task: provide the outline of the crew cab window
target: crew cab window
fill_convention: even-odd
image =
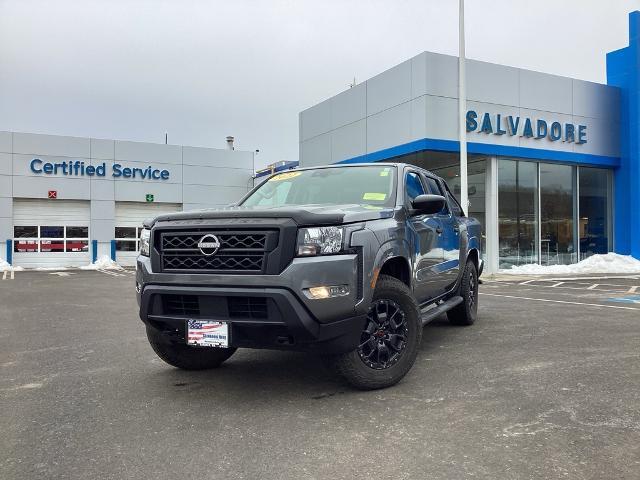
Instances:
[[[443,195],[443,194],[439,186],[437,181],[433,178],[427,176],[426,179],[427,186],[430,194],[437,195]]]
[[[416,172],[408,172],[406,176],[406,187],[405,189],[407,198],[409,202],[411,201],[419,195],[425,194],[425,191],[419,176]]]
[[[445,183],[444,185],[446,192],[447,203],[448,203],[450,210],[454,216],[464,216],[460,205],[457,200],[450,191],[447,185]]]

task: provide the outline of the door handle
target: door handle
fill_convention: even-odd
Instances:
[[[443,230],[441,226],[437,226],[439,227],[436,227],[436,233],[440,235],[441,233],[442,235]]]

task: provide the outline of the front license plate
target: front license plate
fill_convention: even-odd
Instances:
[[[228,323],[216,321],[196,320],[190,319],[187,321],[186,336],[188,345],[199,346],[217,347],[226,348],[229,346],[229,334]]]

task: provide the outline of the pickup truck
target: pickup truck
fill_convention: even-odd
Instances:
[[[392,386],[405,376],[415,362],[425,324],[445,313],[453,325],[472,325],[477,319],[479,277],[482,273],[481,226],[477,220],[467,217],[444,180],[416,166],[399,163],[372,163],[303,168],[274,174],[250,191],[241,201],[231,207],[167,214],[145,222],[137,261],[136,286],[140,317],[144,323],[151,347],[160,358],[172,366],[188,370],[216,368],[241,347],[306,351],[321,355],[329,367],[358,389],[374,389]]]

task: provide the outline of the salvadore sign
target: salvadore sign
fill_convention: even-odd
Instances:
[[[144,168],[132,167],[125,167],[118,163],[111,164],[108,172],[106,162],[95,165],[85,165],[85,161],[75,160],[54,163],[50,162],[46,162],[38,158],[33,158],[30,163],[30,170],[36,174],[74,176],[88,176],[105,177],[109,174],[113,178],[134,179],[163,180],[168,180],[170,176],[170,172],[165,169],[157,169],[150,165]]]
[[[497,135],[517,136],[536,139],[547,139],[553,142],[559,141],[580,144],[587,144],[587,127],[583,125],[577,125],[570,123],[564,123],[556,121],[551,122],[541,119],[508,115],[483,113],[479,114],[473,110],[468,110],[466,116],[466,131]]]

